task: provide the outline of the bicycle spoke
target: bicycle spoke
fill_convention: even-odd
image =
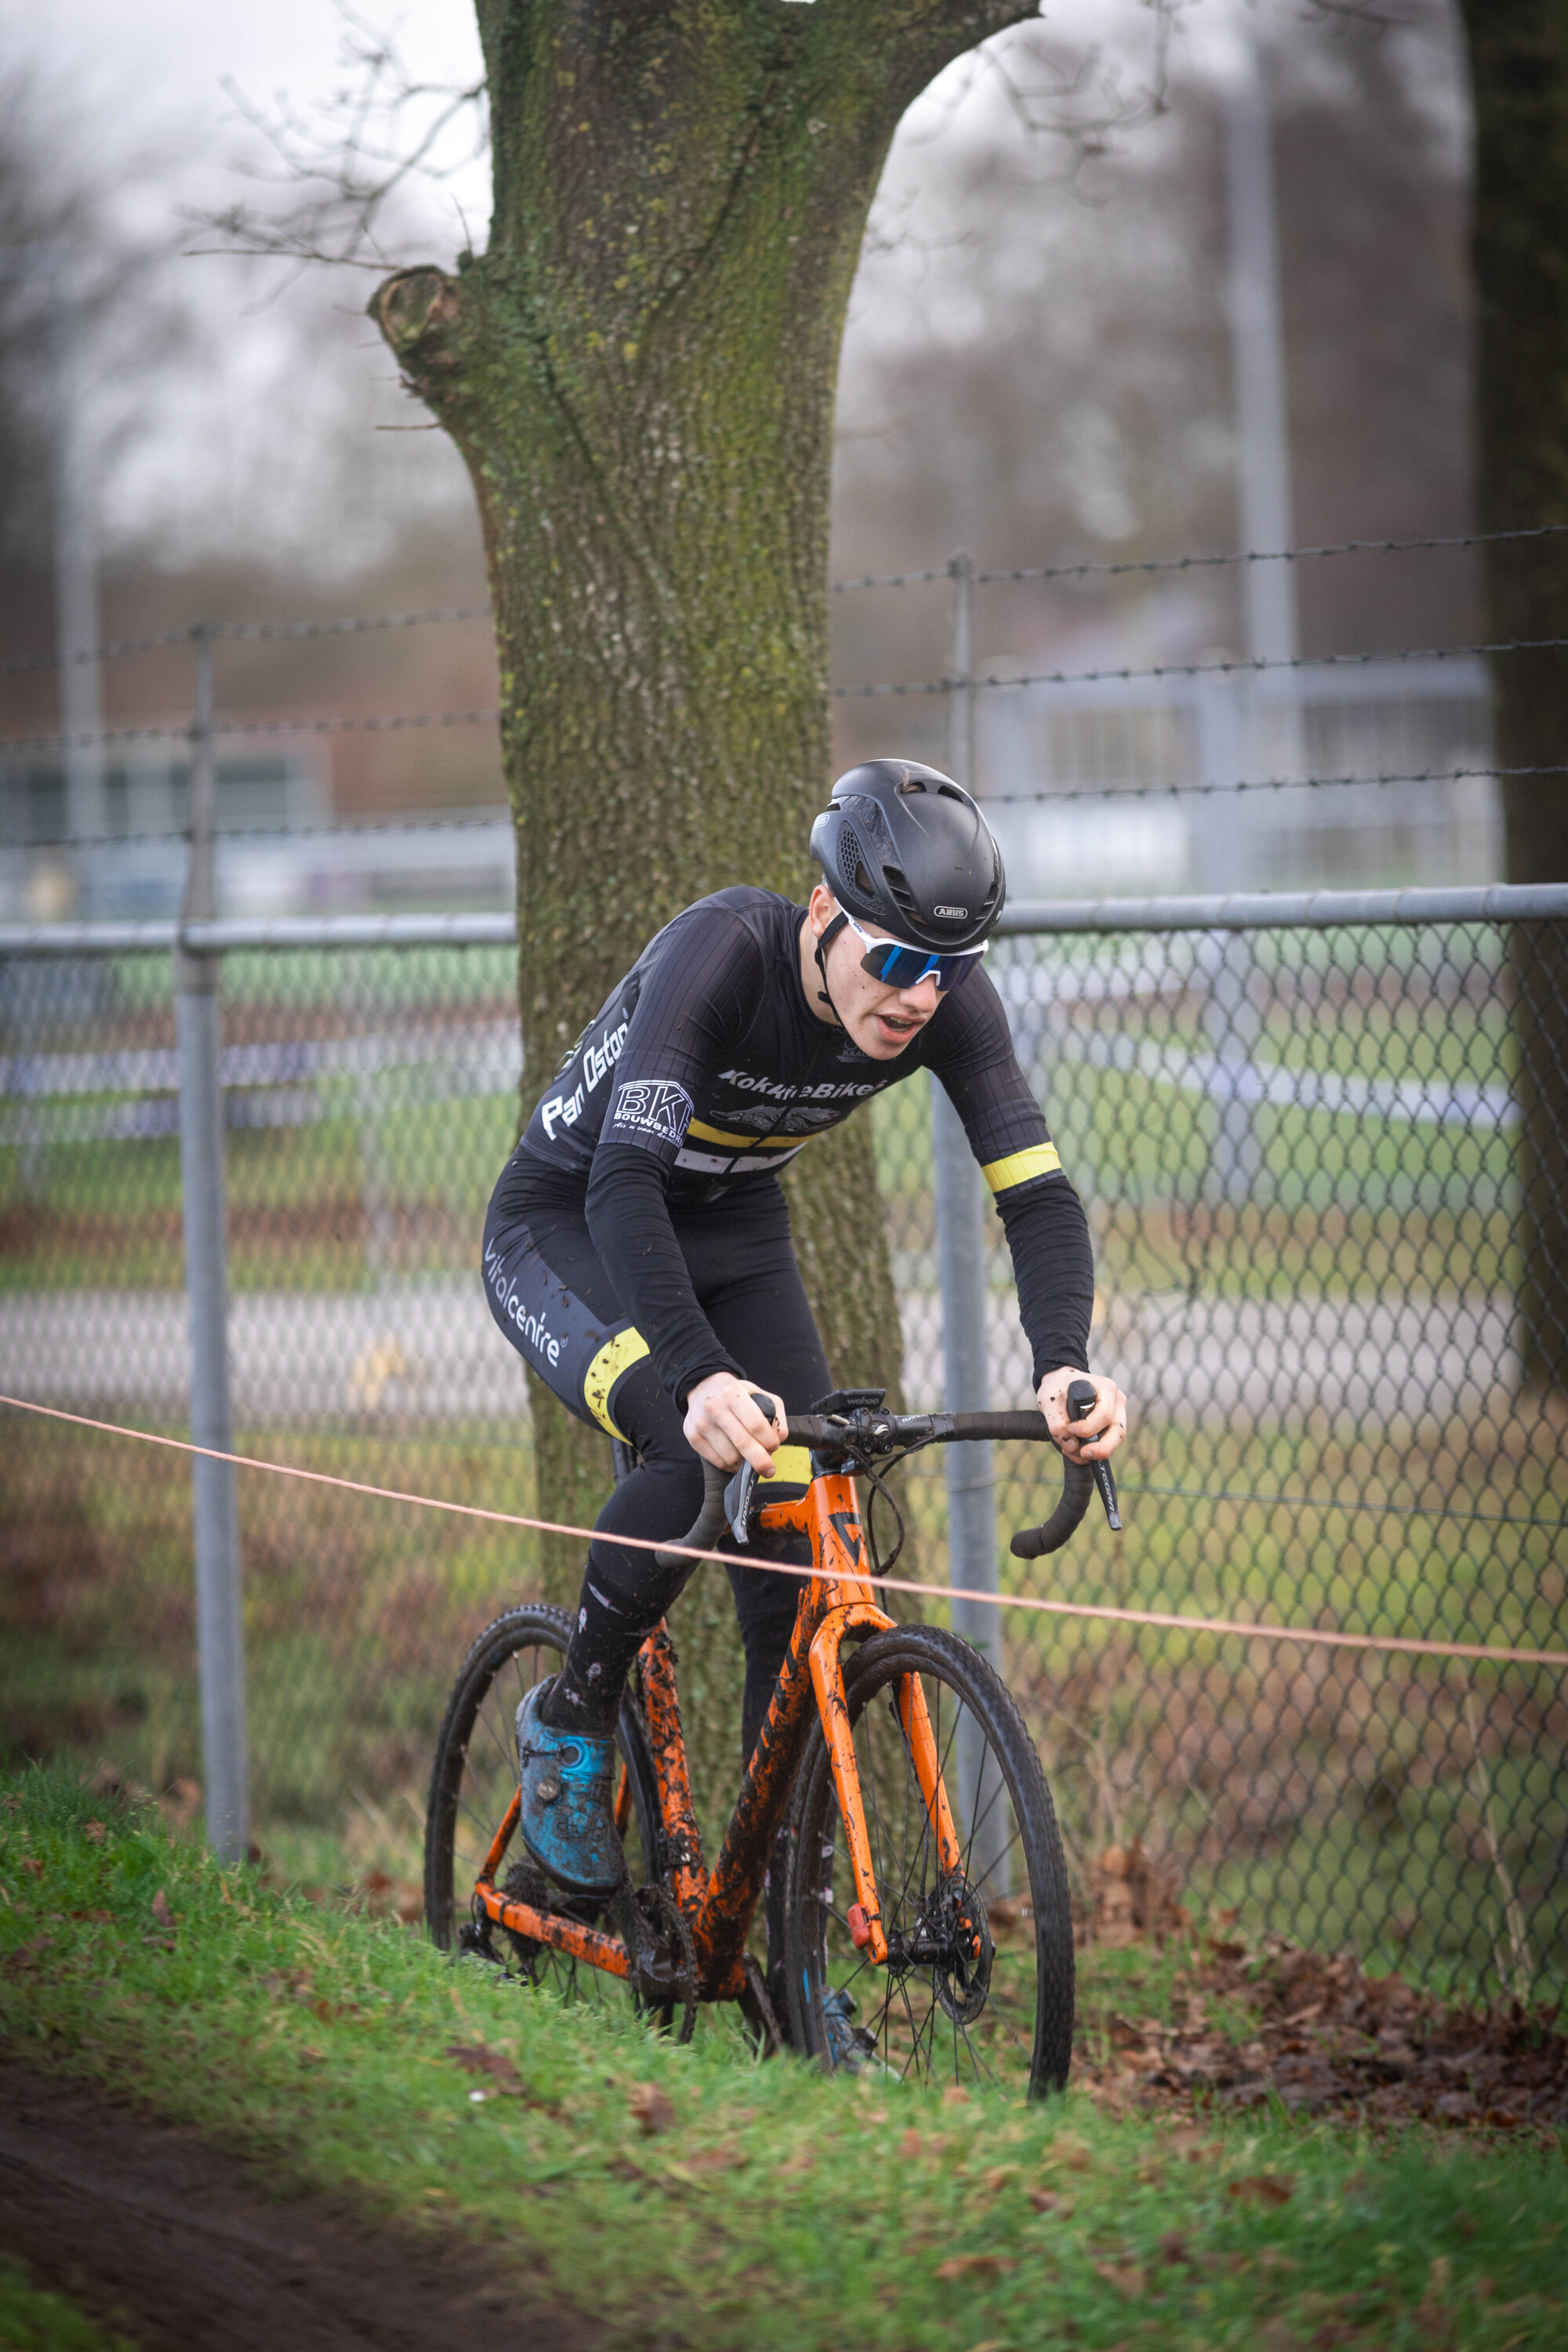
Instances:
[[[876,2052],[886,2067],[910,2079],[997,2084],[1037,2092],[1064,2078],[1071,2007],[1041,1974],[1041,1951],[1055,1941],[1056,1986],[1071,1979],[1060,1850],[1035,1749],[992,1671],[945,1632],[913,1626],[878,1633],[846,1671],[868,1843],[889,1955],[872,1999],[865,1953],[853,1950],[847,1918],[853,1891],[834,1878],[847,1866],[826,1748],[819,1749],[802,1787],[799,1853],[825,1852],[805,1883],[794,1878],[791,1916],[805,1931],[808,2032],[826,2033],[816,2001],[834,1989],[863,1998],[856,2035],[861,2053]],[[958,1872],[946,1868],[899,1700],[900,1684],[913,1675],[922,1694],[936,1766],[952,1807],[960,1849]],[[974,1951],[958,1904],[964,1886],[993,1902],[998,1881],[1038,1906],[1045,1894],[1048,1927],[1016,1937],[1005,1916]],[[834,2035],[814,2042],[818,2056],[853,2070],[864,2061]],[[955,1769],[962,1756],[967,1771],[961,1797]]]

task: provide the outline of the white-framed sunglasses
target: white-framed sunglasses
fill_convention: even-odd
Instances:
[[[904,990],[912,989],[929,976],[935,978],[939,992],[947,992],[959,986],[977,968],[989,942],[958,951],[938,952],[900,941],[874,938],[841,906],[838,912],[866,950],[860,960],[861,970],[883,984]]]

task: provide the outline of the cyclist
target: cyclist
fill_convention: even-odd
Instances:
[[[619,1885],[624,1865],[612,1811],[613,1738],[622,1690],[639,1647],[687,1580],[617,1537],[678,1540],[701,1505],[701,1457],[728,1470],[743,1458],[771,1475],[787,1413],[807,1412],[833,1385],[795,1259],[778,1169],[886,1086],[928,1067],[952,1099],[1004,1220],[1040,1406],[1063,1453],[1077,1460],[1108,1457],[1125,1436],[1127,1402],[1113,1380],[1097,1377],[1093,1412],[1068,1424],[1068,1384],[1085,1374],[1094,1280],[1087,1221],[1016,1058],[1001,999],[980,967],[1005,897],[1003,858],[975,801],[948,778],[920,763],[879,758],[841,776],[810,838],[823,877],[805,908],[760,887],[729,887],[688,907],[654,938],[558,1067],[495,1188],[483,1236],[487,1297],[501,1330],[572,1412],[628,1443],[638,1460],[599,1513],[564,1667],[524,1696],[518,1715],[522,1839],[532,1858],[570,1891],[604,1895]],[[745,1654],[742,1735],[749,1756],[788,1644],[799,1584],[738,1559],[729,1570]],[[753,1389],[776,1400],[771,1419],[752,1400]]]

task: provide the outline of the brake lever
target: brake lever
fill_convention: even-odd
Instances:
[[[1114,1477],[1108,1460],[1097,1459],[1083,1465],[1090,1468],[1111,1532],[1122,1531]],[[1067,1394],[1068,1421],[1076,1422],[1093,1410],[1097,1393],[1091,1381],[1081,1379],[1070,1382]]]
[[[727,1484],[724,1497],[725,1512],[734,1541],[740,1546],[750,1548],[749,1528],[759,1476],[754,1465],[743,1459],[737,1472]],[[751,1391],[752,1401],[771,1423],[775,1420],[775,1399],[761,1391]]]
[[[732,1537],[737,1545],[749,1548],[750,1540],[748,1528],[758,1476],[753,1465],[744,1460],[725,1487],[724,1499],[725,1511]]]

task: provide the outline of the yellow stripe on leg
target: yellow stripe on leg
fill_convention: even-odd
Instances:
[[[650,1353],[648,1344],[634,1326],[628,1326],[604,1344],[592,1360],[584,1379],[584,1400],[591,1414],[611,1435],[624,1443],[628,1441],[610,1415],[609,1400],[614,1387],[624,1372]]]

